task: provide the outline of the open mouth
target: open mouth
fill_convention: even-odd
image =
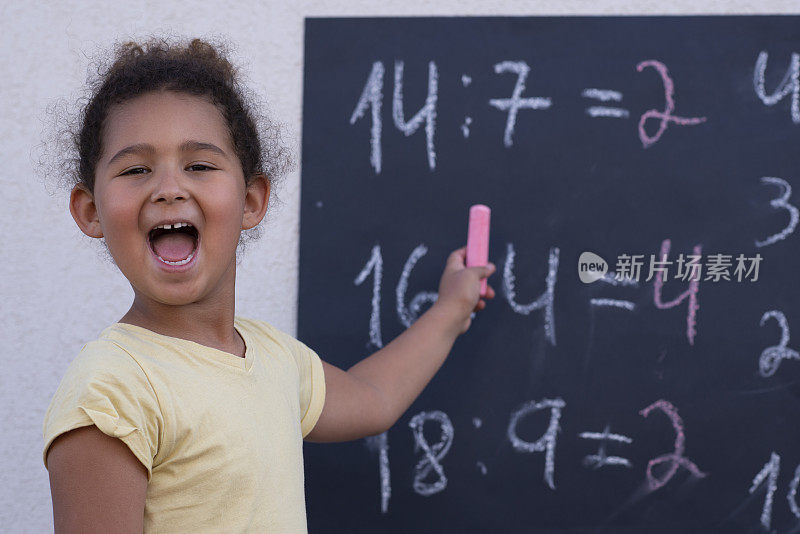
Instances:
[[[160,225],[152,229],[148,235],[148,241],[151,249],[159,260],[168,265],[179,266],[188,264],[193,258],[197,249],[198,233],[194,226],[187,222],[179,222],[179,223]]]

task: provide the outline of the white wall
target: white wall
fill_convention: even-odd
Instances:
[[[84,343],[125,314],[133,293],[124,278],[99,253],[99,248],[80,233],[68,213],[66,190],[48,196],[32,162],[31,151],[40,141],[45,106],[60,97],[74,103],[81,92],[90,58],[116,41],[164,32],[180,36],[225,36],[238,46],[233,59],[244,66],[252,88],[268,101],[275,117],[287,125],[298,162],[297,171],[286,177],[280,196],[284,204],[272,213],[261,240],[250,247],[240,267],[237,285],[237,314],[262,318],[293,334],[296,325],[301,109],[303,62],[303,17],[310,16],[628,14],[800,13],[800,2],[787,0],[733,1],[676,0],[672,2],[608,0],[546,2],[487,0],[385,0],[381,2],[332,0],[307,1],[247,0],[192,1],[71,0],[44,2],[0,0],[0,87],[2,162],[0,169],[0,220],[1,240],[0,287],[3,303],[0,330],[3,364],[0,380],[0,522],[2,532],[52,532],[52,513],[47,473],[41,461],[42,425],[45,410],[66,367]]]

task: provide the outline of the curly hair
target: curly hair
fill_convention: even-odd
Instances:
[[[219,109],[226,123],[232,145],[241,165],[246,185],[258,174],[265,175],[275,191],[275,182],[293,166],[292,154],[282,141],[281,126],[269,118],[254,94],[240,82],[242,72],[227,59],[230,47],[225,41],[194,38],[189,41],[170,42],[170,38],[153,36],[140,43],[131,41],[115,44],[110,64],[107,56],[102,56],[95,67],[97,76],[90,74],[85,85],[89,95],[77,115],[67,119],[65,109],[57,110],[52,105],[48,111],[60,125],[56,125],[52,143],[43,142],[45,157],[38,160],[46,175],[57,175],[59,183],[70,188],[80,183],[93,193],[96,167],[103,152],[103,131],[109,111],[113,106],[149,92],[167,90],[206,98]],[[258,227],[244,234],[249,239],[258,238]],[[65,152],[71,155],[64,159]]]

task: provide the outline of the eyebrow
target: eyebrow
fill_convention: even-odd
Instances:
[[[195,140],[186,140],[180,146],[180,150],[183,152],[206,150],[216,153],[227,158],[227,154],[222,149],[215,145],[210,143],[202,142]],[[108,165],[112,164],[119,159],[131,154],[137,154],[143,152],[152,153],[156,151],[153,145],[146,143],[139,143],[124,148],[119,151],[109,160]]]

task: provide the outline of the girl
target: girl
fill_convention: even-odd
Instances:
[[[438,300],[415,324],[384,348],[345,371],[324,362],[307,346],[264,322],[235,316],[236,249],[243,231],[255,229],[265,216],[274,177],[284,156],[270,130],[265,145],[256,126],[256,116],[237,81],[235,69],[215,47],[197,38],[185,46],[154,39],[141,46],[131,42],[118,47],[114,62],[102,75],[81,115],[81,125],[74,138],[78,166],[70,198],[70,213],[85,235],[103,239],[112,257],[135,291],[132,305],[124,316],[83,347],[62,380],[45,415],[43,460],[49,472],[56,532],[306,532],[302,453],[302,439],[321,442],[351,440],[384,432],[404,413],[442,364],[457,337],[469,327],[471,313],[486,307],[480,296],[480,280],[494,273],[494,266],[466,268],[464,248],[450,254],[440,282]],[[490,287],[485,298],[495,297]]]

